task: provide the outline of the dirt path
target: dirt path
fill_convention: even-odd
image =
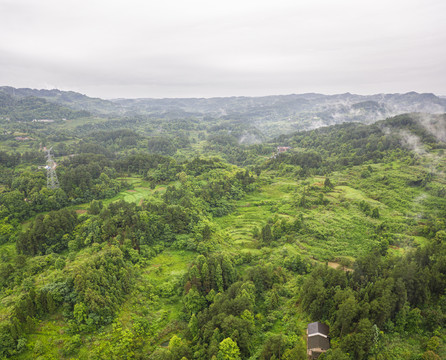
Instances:
[[[332,268],[334,269],[338,269],[338,267],[342,267],[342,270],[346,272],[353,272],[354,270],[345,266],[341,265],[340,263],[332,262],[327,262],[327,265]]]

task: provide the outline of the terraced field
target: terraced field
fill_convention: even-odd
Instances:
[[[256,230],[260,230],[267,222],[271,218],[275,216],[283,217],[288,215],[277,211],[282,202],[290,198],[292,190],[297,186],[297,182],[282,179],[278,179],[270,184],[265,184],[257,191],[248,195],[237,203],[237,207],[236,211],[229,215],[220,218],[216,218],[215,221],[220,227],[222,235],[226,238],[229,238],[231,244],[235,245],[238,250],[251,252],[257,248],[257,241],[253,236]]]
[[[404,215],[390,204],[378,200],[371,194],[343,184],[329,191],[323,188],[324,177],[315,177],[307,179],[304,183],[281,177],[268,177],[267,173],[263,179],[263,183],[256,192],[249,194],[243,199],[237,202],[235,210],[232,214],[213,220],[219,227],[220,234],[225,240],[225,246],[232,251],[259,253],[261,248],[254,234],[259,233],[263,226],[270,220],[274,222],[282,218],[293,220],[299,217],[303,218],[305,230],[302,235],[298,234],[290,240],[293,247],[301,253],[313,259],[325,262],[346,259],[350,262],[369,247],[372,242],[377,241],[376,234],[376,229],[379,224],[384,223],[392,229],[392,236],[398,248],[424,242],[403,233],[405,228],[400,228],[400,224],[406,222]],[[309,206],[303,208],[296,205],[296,201],[302,194],[304,188],[313,187],[315,194],[323,195],[324,204],[318,204],[313,196]],[[362,200],[372,208],[378,208],[381,215],[378,220],[360,210],[359,204]],[[343,183],[343,176],[347,174],[337,174],[337,181]]]

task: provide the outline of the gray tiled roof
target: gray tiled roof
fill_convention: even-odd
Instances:
[[[326,325],[322,323],[318,322],[314,322],[309,324],[308,325],[308,335],[310,335],[316,333],[320,333],[325,335],[328,336],[329,332],[329,327]]]
[[[323,350],[327,350],[330,348],[329,339],[319,335],[314,336],[308,337],[308,349],[315,349],[319,348]]]

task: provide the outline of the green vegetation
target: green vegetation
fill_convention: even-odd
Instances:
[[[0,91],[0,116],[7,117],[10,121],[25,120],[53,120],[51,121],[72,119],[89,116],[89,113],[85,111],[78,111],[52,103],[48,102],[44,99],[37,97],[26,97],[22,99],[17,99],[10,95]]]
[[[305,329],[309,321],[322,321],[330,326],[331,349],[319,359],[438,359],[446,357],[446,177],[445,144],[432,129],[444,126],[446,116],[403,115],[370,125],[347,124],[287,135],[256,145],[239,144],[238,138],[246,129],[241,121],[166,115],[156,119],[146,114],[70,120],[48,124],[1,120],[0,183],[0,358],[23,359],[306,359]],[[54,146],[60,189],[47,190],[43,154],[37,150],[42,146]],[[375,103],[364,102],[356,108],[376,109]],[[58,99],[62,94],[49,92],[45,99]],[[101,103],[101,110],[115,108],[112,103]],[[276,153],[277,146],[288,146],[292,148]],[[64,100],[84,101],[72,94]],[[29,141],[13,140],[18,136],[29,136]],[[18,117],[22,110],[13,104]]]

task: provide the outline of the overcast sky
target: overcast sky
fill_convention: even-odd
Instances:
[[[363,94],[417,91],[446,95],[446,0],[267,0],[125,0],[0,0],[0,85],[23,87],[70,90],[104,98],[131,97],[203,97],[242,95],[252,96],[312,92],[331,94],[348,92]]]

